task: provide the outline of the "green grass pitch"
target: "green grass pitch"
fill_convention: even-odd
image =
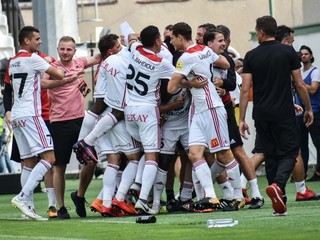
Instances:
[[[265,204],[262,209],[256,210],[251,210],[246,207],[236,212],[189,213],[183,214],[160,214],[156,216],[157,222],[153,224],[139,224],[135,223],[135,217],[111,218],[103,218],[99,214],[90,212],[89,206],[87,209],[87,218],[80,218],[76,215],[74,206],[70,198],[70,193],[76,189],[78,185],[78,180],[67,180],[65,197],[67,206],[71,208],[69,212],[71,216],[71,220],[50,220],[46,222],[40,222],[29,220],[21,220],[19,211],[11,206],[10,200],[15,195],[0,195],[0,239],[14,239],[55,240],[114,239],[132,239],[143,240],[172,239],[176,240],[185,239],[197,240],[212,239],[218,240],[219,239],[227,240],[232,239],[240,240],[261,239],[286,239],[290,240],[297,239],[320,239],[320,201],[299,202],[295,202],[295,185],[292,183],[288,183],[287,188],[288,204],[288,216],[284,217],[273,217],[271,203],[266,195],[264,190],[267,185],[265,177],[259,177],[258,181],[262,194],[265,198]],[[238,220],[238,225],[232,227],[218,228],[207,228],[206,221],[214,218],[232,218]],[[47,198],[45,193],[35,193],[35,202],[38,214],[45,216],[47,207]],[[86,198],[89,203],[93,201],[97,195],[102,185],[102,179],[94,179],[91,184],[87,193]],[[308,183],[309,188],[320,193],[320,182]],[[217,195],[221,194],[220,189],[216,188]]]

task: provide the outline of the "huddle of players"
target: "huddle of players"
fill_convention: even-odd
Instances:
[[[149,26],[143,29],[140,34],[130,34],[127,41],[128,47],[120,47],[100,65],[94,98],[104,98],[104,113],[89,111],[84,120],[79,140],[74,146],[77,158],[82,163],[87,164],[89,160],[97,162],[97,151],[100,159],[107,155],[108,163],[103,178],[103,188],[90,207],[104,216],[121,216],[140,213],[159,214],[161,195],[166,184],[170,166],[176,157],[177,142],[189,153],[189,158],[183,163],[180,197],[167,203],[168,212],[180,210],[201,212],[206,211],[213,211],[220,208],[224,211],[234,211],[245,205],[240,184],[240,174],[238,162],[232,157],[239,155],[242,164],[248,174],[253,196],[250,207],[254,209],[262,207],[264,202],[257,185],[255,174],[246,165],[240,136],[229,135],[226,106],[233,106],[228,91],[234,90],[236,84],[234,72],[228,71],[230,64],[224,52],[226,46],[223,33],[210,24],[204,26],[208,27],[203,37],[205,45],[193,43],[191,28],[188,24],[180,22],[172,26],[169,44],[174,47],[173,56],[161,40],[161,36],[157,27]],[[123,152],[128,163],[122,174],[121,180],[117,187],[117,176],[123,156]],[[219,200],[214,192],[213,183],[216,179],[222,190],[223,198]],[[132,186],[138,195],[134,205],[127,198],[127,194]],[[239,134],[232,109],[227,114],[233,116],[233,130]],[[233,156],[230,151],[230,138],[237,143],[233,148]],[[193,203],[193,190],[196,194],[197,201]],[[119,44],[116,34],[113,46]],[[152,208],[148,205],[152,194]]]

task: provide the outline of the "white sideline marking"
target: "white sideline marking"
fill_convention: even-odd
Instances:
[[[103,222],[104,223],[113,223],[128,224],[136,224],[135,220],[131,221],[121,221],[117,220],[119,221],[115,220],[81,220],[81,222],[97,223]],[[171,224],[168,222],[163,222],[159,223],[157,222],[154,224]]]
[[[134,224],[133,223],[135,224],[136,223],[135,220],[131,221],[125,221],[109,220],[81,220],[81,222],[85,222],[96,223],[103,222],[116,223]]]
[[[1,240],[2,238],[5,239],[9,238],[24,239],[38,239],[43,240],[41,239],[46,240],[86,240],[82,238],[73,238],[57,237],[40,236],[25,236],[9,235],[0,235]]]

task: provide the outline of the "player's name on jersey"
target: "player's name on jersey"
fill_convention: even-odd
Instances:
[[[167,112],[168,117],[169,115],[172,116],[176,116],[181,114],[187,111],[187,109],[182,107],[182,108],[172,110],[172,111]]]
[[[126,121],[127,121],[131,122],[129,121],[142,122],[146,122],[146,121],[148,117],[148,115],[140,114],[139,115],[135,114],[126,114]]]
[[[211,55],[211,53],[208,49],[207,53],[203,54],[199,54],[199,58],[202,59],[209,58]]]
[[[155,66],[148,63],[147,63],[139,58],[138,57],[134,57],[134,61],[140,65],[144,68],[148,69],[153,71],[155,68]]]
[[[20,67],[21,65],[21,61],[17,61],[15,62],[10,64],[10,68]]]

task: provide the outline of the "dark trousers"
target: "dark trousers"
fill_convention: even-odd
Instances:
[[[304,122],[303,121],[303,115],[298,117],[297,116],[297,121],[299,128],[300,141],[301,153],[304,164],[305,173],[306,175],[308,170],[309,152],[309,144],[308,139],[309,141],[308,133],[310,133],[311,138],[314,145],[316,149],[316,154],[317,160],[316,171],[320,173],[320,128],[319,130],[320,124],[320,112],[318,111],[319,112],[314,112],[314,120],[312,125],[308,128],[306,127]]]
[[[286,183],[294,167],[298,153],[299,149],[298,130],[295,118],[294,118],[283,119],[276,121],[266,121],[256,120],[255,123],[257,133],[260,138],[261,147],[265,157],[265,163],[267,179],[269,184],[276,183],[285,195],[285,189]]]

